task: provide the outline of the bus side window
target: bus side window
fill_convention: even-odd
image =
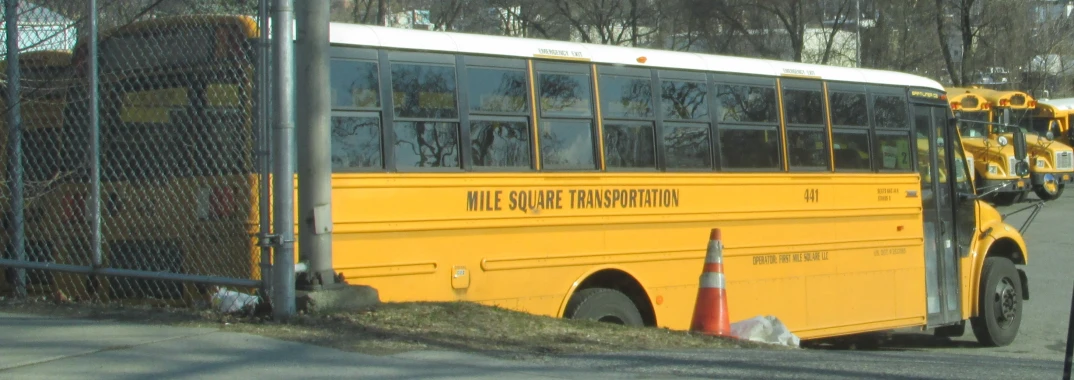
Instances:
[[[333,172],[348,172],[383,168],[382,139],[381,118],[379,114],[380,106],[379,70],[376,62],[341,58],[332,58],[330,62],[330,81],[331,101],[333,113],[331,119],[331,159]]]
[[[599,91],[602,115],[604,119],[603,128],[604,157],[607,168],[628,169],[656,169],[655,122],[655,111],[653,105],[651,72],[647,70],[632,70],[626,75],[618,75],[601,73],[599,79]],[[614,71],[618,68],[602,67],[598,70]]]
[[[665,165],[668,170],[681,169],[704,169],[711,170],[713,166],[711,129],[708,96],[709,90],[706,81],[660,80],[661,102],[664,124],[662,134],[662,143],[664,147],[664,157]]]
[[[833,148],[836,171],[859,171],[871,169],[871,161],[868,114],[865,94],[861,93],[834,91],[830,91],[829,102],[831,108]]]
[[[391,85],[393,97],[394,118],[393,132],[395,137],[394,146],[395,165],[400,169],[425,168],[461,168],[459,130],[456,90],[457,86],[455,65],[444,64],[393,62],[391,66]]]
[[[787,142],[788,165],[791,169],[824,170],[829,169],[829,138],[825,126],[825,109],[822,90],[789,89],[784,87],[783,96]]]
[[[540,119],[538,143],[543,170],[594,170],[599,169],[595,146],[595,124],[593,118],[593,84],[589,66],[580,64],[547,64],[548,70],[542,62],[538,62],[536,66],[537,87],[541,119]]]
[[[876,162],[881,170],[908,172],[913,169],[913,162],[916,158],[916,147],[911,151],[910,127],[908,113],[908,105],[905,95],[872,94],[873,114],[872,121],[876,136]]]
[[[777,170],[782,168],[780,148],[778,104],[774,85],[769,86],[733,85],[721,84],[717,86],[717,110],[716,119],[719,131],[721,166],[725,169]]]
[[[504,61],[503,65],[513,65],[513,68],[499,67],[483,67],[471,65],[468,57],[467,65],[470,139],[469,143],[470,161],[473,168],[488,170],[511,170],[515,171],[530,170],[534,168],[532,157],[532,130],[530,126],[528,115],[530,111],[528,74],[524,68],[524,61]],[[473,62],[481,62],[479,57]]]

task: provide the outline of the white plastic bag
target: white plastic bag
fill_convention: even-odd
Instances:
[[[248,307],[253,307],[259,303],[259,297],[231,290],[221,287],[212,298],[213,307],[223,313],[231,313],[240,311]]]
[[[765,316],[758,316],[745,320],[736,322],[731,324],[731,331],[733,335],[740,339],[748,340],[758,342],[782,345],[793,347],[799,347],[800,339],[792,333],[787,328],[779,319],[770,315]]]

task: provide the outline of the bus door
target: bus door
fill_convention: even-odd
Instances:
[[[925,264],[927,303],[927,323],[930,327],[962,321],[959,288],[958,243],[955,219],[955,208],[958,202],[952,185],[958,176],[953,164],[958,153],[947,148],[950,142],[947,125],[947,109],[938,106],[915,104],[913,108],[915,132],[917,142],[919,171],[921,175],[921,197],[923,205],[925,245]]]

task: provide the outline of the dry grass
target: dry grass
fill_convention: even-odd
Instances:
[[[434,303],[384,303],[368,311],[319,315],[299,315],[285,323],[274,322],[265,318],[221,314],[213,311],[109,304],[69,303],[58,304],[44,301],[8,301],[0,301],[0,312],[20,313],[104,320],[113,320],[190,327],[210,327],[226,331],[246,333],[376,355],[384,355],[415,350],[450,350],[472,352],[507,358],[522,358],[545,355],[645,350],[715,348],[749,348],[770,347],[746,341],[732,340],[658,328],[632,328],[605,323],[551,318],[466,302]]]

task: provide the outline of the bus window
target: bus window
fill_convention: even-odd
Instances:
[[[609,168],[655,168],[655,134],[651,76],[641,77],[601,74],[599,83],[602,115],[605,119],[603,131],[605,165]]]
[[[398,168],[461,168],[460,159],[460,145],[457,119],[456,82],[455,68],[451,66],[426,64],[392,63],[391,71],[395,118],[393,129],[395,136],[395,163]]]
[[[784,89],[783,96],[785,115],[785,121],[787,125],[788,164],[791,169],[801,169],[824,170],[828,168],[829,162],[828,135],[825,127],[824,106],[822,91],[815,90]]]
[[[833,148],[836,171],[850,170],[854,171],[867,170],[871,169],[870,141],[868,127],[868,113],[865,94],[845,92],[831,91],[829,102],[831,107]]]
[[[542,167],[552,170],[589,170],[598,169],[594,146],[594,131],[592,104],[591,77],[588,72],[580,73],[538,72],[539,96],[542,114],[539,143],[541,153]],[[588,67],[579,65],[580,70]]]
[[[988,136],[988,124],[982,123],[971,123],[959,123],[960,134],[964,137],[983,137]],[[984,122],[988,121],[988,111],[981,112],[959,111],[956,116],[960,119],[971,121],[979,121]]]
[[[729,169],[763,169],[772,170],[781,168],[780,140],[778,129],[779,122],[775,86],[723,85],[717,85],[717,120],[720,124],[719,128],[721,167]]]
[[[383,168],[382,137],[382,127],[380,114],[379,73],[377,62],[332,58],[330,68],[331,97],[333,113],[331,120],[331,159],[333,172],[350,172]],[[359,110],[367,110],[370,112],[353,112]]]
[[[663,128],[663,137],[665,166],[669,169],[712,169],[711,140],[709,118],[709,106],[707,101],[708,89],[706,83],[698,81],[665,80],[661,82],[663,117],[665,121]]]
[[[531,157],[532,146],[531,129],[526,116],[530,109],[527,95],[529,87],[526,72],[520,69],[468,67],[470,130],[470,155],[471,165],[476,168],[485,168],[527,170],[533,167]]]

